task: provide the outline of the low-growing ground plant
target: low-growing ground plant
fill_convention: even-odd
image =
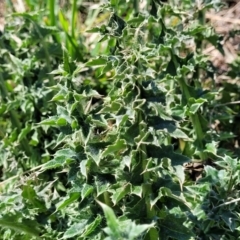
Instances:
[[[142,239],[148,240],[167,239],[237,239],[240,231],[239,218],[239,160],[224,147],[219,147],[219,142],[223,141],[223,135],[218,134],[211,129],[210,123],[218,118],[217,107],[217,100],[223,93],[213,86],[205,87],[208,80],[214,76],[214,70],[207,57],[202,54],[202,48],[207,42],[221,49],[220,40],[211,26],[205,25],[204,14],[207,9],[220,7],[218,1],[207,1],[200,5],[187,1],[181,1],[176,9],[174,1],[167,4],[159,1],[146,1],[141,4],[137,1],[111,1],[102,4],[97,13],[109,19],[98,26],[89,28],[88,34],[97,34],[99,41],[92,52],[88,52],[82,42],[78,50],[76,34],[73,30],[75,15],[71,15],[72,30],[69,36],[68,20],[60,11],[59,20],[62,32],[54,20],[53,5],[49,6],[51,12],[49,27],[36,26],[38,14],[34,15],[29,13],[18,14],[27,26],[32,26],[34,31],[29,37],[42,36],[41,41],[34,39],[28,41],[37,43],[33,46],[21,44],[17,51],[10,46],[15,42],[10,38],[11,31],[2,37],[3,48],[1,90],[4,93],[0,109],[3,116],[0,123],[5,129],[2,133],[3,139],[1,146],[1,165],[4,170],[11,166],[11,171],[2,174],[2,185],[0,225],[3,239],[97,239],[127,240]],[[52,44],[58,44],[57,57],[50,53]],[[41,61],[37,56],[41,49],[48,62]],[[59,38],[63,33],[65,37],[65,45],[61,48]],[[73,1],[71,12],[76,13],[77,1]],[[28,32],[22,25],[19,32],[25,36]],[[9,177],[19,180],[14,184],[9,184]],[[43,71],[42,75],[36,81],[36,72]],[[228,112],[228,119],[233,118],[232,112]],[[12,124],[5,120],[8,116],[12,120]],[[17,67],[11,70],[12,63]],[[25,51],[29,48],[33,53]]]

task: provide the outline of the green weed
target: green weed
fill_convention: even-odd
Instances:
[[[219,1],[205,1],[201,7],[192,1],[170,1],[166,4],[159,1],[120,1],[112,0],[107,2],[63,1],[61,6],[54,0],[34,6],[35,1],[25,1],[29,12],[11,14],[4,33],[1,37],[0,78],[1,101],[0,106],[0,136],[2,140],[0,144],[1,187],[0,222],[2,239],[107,239],[118,240],[143,239],[147,240],[168,239],[237,239],[239,235],[239,166],[238,153],[228,147],[237,132],[232,126],[239,106],[228,104],[237,100],[237,90],[232,89],[235,84],[225,83],[226,88],[222,89],[206,81],[213,80],[214,70],[207,57],[202,54],[203,45],[207,42],[221,49],[220,38],[211,26],[205,23],[204,14],[208,9],[220,7]],[[217,132],[210,126],[218,119],[223,130]],[[236,73],[230,70],[229,75],[236,78]],[[238,59],[232,65],[232,69],[236,69]]]

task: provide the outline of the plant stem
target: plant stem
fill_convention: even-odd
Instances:
[[[55,26],[56,25],[55,12],[55,0],[48,0],[49,13],[50,23],[51,26]]]
[[[133,6],[135,11],[135,14],[138,14],[139,10],[139,0],[134,0]]]
[[[147,155],[147,150],[145,145],[141,144],[138,150],[139,152],[139,160],[141,163],[142,168],[142,172],[144,172],[143,177],[143,197],[145,198],[146,214],[147,219],[152,220],[156,215],[154,207],[151,207],[150,201],[152,193],[152,186],[150,182],[150,173],[147,171],[145,171],[146,167],[151,167],[151,164],[148,164]],[[137,114],[136,118],[138,122],[139,126],[139,133],[144,132],[146,131],[145,127],[143,127],[141,123],[143,119],[143,113],[139,110],[135,112]],[[144,239],[154,240],[158,238],[156,238],[155,229],[151,228],[147,234],[147,238]],[[137,87],[139,91],[140,93],[140,88],[138,87]],[[141,94],[138,95],[141,96]]]
[[[190,114],[190,119],[195,132],[197,145],[200,149],[200,156],[201,160],[206,160],[206,153],[203,152],[203,140],[205,135],[202,129],[202,127],[198,113],[194,113],[196,114]],[[176,77],[176,80],[177,78],[179,84],[182,91],[183,96],[187,99],[189,99],[192,97],[188,87],[183,77]],[[177,71],[178,65],[177,61],[174,55],[172,53],[172,59],[174,63],[176,69]]]
[[[110,207],[112,207],[112,203],[108,192],[104,192],[103,195],[104,201],[103,202]]]
[[[234,199],[228,202],[226,202],[215,207],[214,208],[214,209],[224,206],[229,205],[233,203],[239,202],[240,200],[240,198],[236,198],[238,199]]]

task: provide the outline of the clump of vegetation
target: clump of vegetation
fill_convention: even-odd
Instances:
[[[80,3],[76,1],[59,7],[57,1],[49,1],[49,6],[39,5],[39,9],[30,1],[25,1],[29,12],[11,14],[4,33],[1,37],[1,61],[0,84],[1,90],[0,121],[2,141],[0,145],[1,167],[1,208],[0,222],[2,239],[140,239],[150,240],[165,239],[235,239],[240,235],[239,213],[239,161],[237,152],[227,147],[238,132],[227,130],[226,123],[235,121],[235,105],[230,108],[232,92],[216,87],[214,83],[214,68],[207,56],[202,53],[203,48],[208,42],[221,51],[220,38],[211,26],[206,24],[204,17],[208,9],[219,9],[221,1],[204,1],[201,6],[188,1],[180,1],[177,8],[173,2],[163,3],[156,1],[112,1],[89,4],[87,0]],[[221,128],[217,131],[210,126],[217,119]],[[217,111],[220,107],[227,114],[225,118]],[[236,67],[237,59],[231,66],[230,75]],[[77,28],[84,33],[79,34]],[[81,15],[81,21],[76,18]]]

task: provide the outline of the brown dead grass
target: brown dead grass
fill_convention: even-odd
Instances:
[[[240,53],[240,35],[232,37],[230,34],[233,30],[240,30],[240,1],[226,1],[226,6],[221,11],[217,12],[211,11],[206,14],[206,18],[215,29],[217,33],[223,37],[221,44],[223,45],[224,55],[212,45],[208,45],[204,50],[205,54],[209,55],[210,60],[213,64],[218,70],[216,78],[217,82],[229,79],[225,74],[226,74],[229,68],[229,64],[233,62],[237,57]]]

